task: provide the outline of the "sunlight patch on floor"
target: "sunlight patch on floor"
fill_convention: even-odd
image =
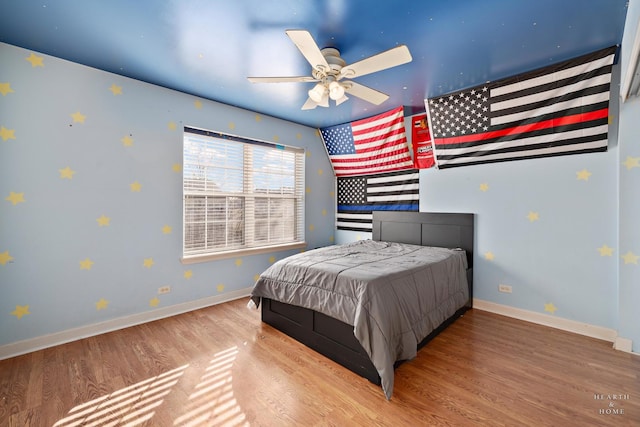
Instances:
[[[166,395],[170,393],[172,388],[177,382],[189,365],[185,365],[178,368],[121,389],[109,394],[77,406],[70,410],[67,417],[55,423],[53,427],[72,427],[76,426],[91,427],[122,426],[128,426],[132,427],[143,423],[153,417],[155,412],[153,409],[161,405]]]
[[[210,362],[194,391],[189,397],[189,401],[185,408],[185,413],[174,420],[174,426],[181,427],[191,427],[200,426],[207,422],[206,426],[239,426],[246,422],[244,415],[241,411],[233,394],[232,379],[232,371],[233,363],[239,351],[237,347],[232,348],[216,354],[214,359]]]

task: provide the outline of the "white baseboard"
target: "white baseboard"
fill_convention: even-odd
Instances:
[[[482,300],[473,299],[473,308],[498,314],[514,318],[579,334],[603,340],[614,343],[619,339],[615,330],[571,320],[561,318],[554,316],[526,310]],[[632,347],[629,345],[629,353]]]
[[[214,305],[249,296],[253,287],[222,294],[180,304],[164,307],[149,311],[94,324],[79,327],[43,336],[7,344],[0,346],[0,360],[6,359],[38,350],[105,333],[165,318]]]
[[[632,353],[632,340],[624,338],[618,336],[614,342],[614,348],[617,350],[623,351],[627,352]]]
[[[252,288],[250,287],[217,296],[213,296],[197,300],[136,314],[99,323],[84,326],[26,340],[16,342],[0,346],[0,360],[6,359],[20,355],[89,337],[165,318],[214,305],[249,296]],[[587,336],[612,342],[615,349],[632,353],[632,340],[618,336],[615,330],[512,307],[477,299],[473,299],[473,305],[474,309],[486,311]]]

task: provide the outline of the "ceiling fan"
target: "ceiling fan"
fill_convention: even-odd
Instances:
[[[248,77],[249,82],[256,83],[316,82],[315,86],[308,91],[308,98],[302,107],[302,110],[314,109],[318,106],[329,107],[329,99],[334,100],[337,106],[349,99],[346,93],[374,104],[378,105],[387,100],[389,96],[376,90],[350,80],[368,74],[390,68],[410,62],[412,58],[407,46],[401,45],[396,47],[348,65],[340,56],[340,52],[335,48],[329,48],[320,49],[309,32],[305,30],[287,30],[286,33],[295,44],[312,67],[311,76],[269,77]]]

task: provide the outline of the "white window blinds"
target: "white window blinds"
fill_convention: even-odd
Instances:
[[[183,199],[184,237],[183,254],[184,258],[258,248],[275,247],[304,242],[304,149],[247,139],[220,133],[185,127],[184,132],[183,163]]]

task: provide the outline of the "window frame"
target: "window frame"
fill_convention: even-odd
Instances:
[[[305,232],[305,148],[295,147],[186,126],[183,129],[183,142],[182,222],[183,230],[181,263],[186,264],[204,262],[213,260],[302,248],[307,246]],[[225,144],[240,144],[241,149],[233,145],[234,150],[241,151],[241,190],[231,191],[214,189],[220,185],[216,185],[207,188],[209,181],[207,177],[208,172],[220,173],[225,171],[225,166],[221,166],[192,161],[187,153],[187,144],[194,142],[188,138],[204,138],[200,149],[209,148],[213,150],[229,147]],[[208,246],[209,228],[215,221],[208,218],[209,198],[225,198],[224,221],[224,234],[228,237],[230,224],[228,204],[229,198],[242,198],[242,237],[241,242],[225,248],[216,249]],[[270,188],[254,188],[253,181],[258,171],[254,157],[255,152],[265,157],[271,154],[287,156],[293,153],[293,173],[284,172],[284,167],[279,173],[264,171],[260,174],[268,177],[281,175],[294,181],[291,193],[284,190],[292,187],[280,183],[280,188],[272,193]],[[293,200],[292,218],[282,224],[282,235],[293,233],[290,240],[285,235],[284,240],[269,237],[272,225],[278,222],[276,218],[271,218],[270,209],[274,200]],[[261,243],[256,237],[256,228],[261,220],[255,201],[262,198],[267,200],[266,243]],[[204,242],[201,248],[193,248],[194,239],[187,236],[197,228],[203,228]],[[204,189],[193,189],[192,184],[198,180],[188,172],[203,167],[204,176],[202,185]],[[192,217],[197,217],[193,208],[199,198],[205,201],[201,205],[203,220],[188,222],[188,208]],[[215,147],[216,140],[220,141],[220,147]],[[286,209],[286,203],[282,203],[281,209]],[[282,159],[283,164],[292,159]]]

